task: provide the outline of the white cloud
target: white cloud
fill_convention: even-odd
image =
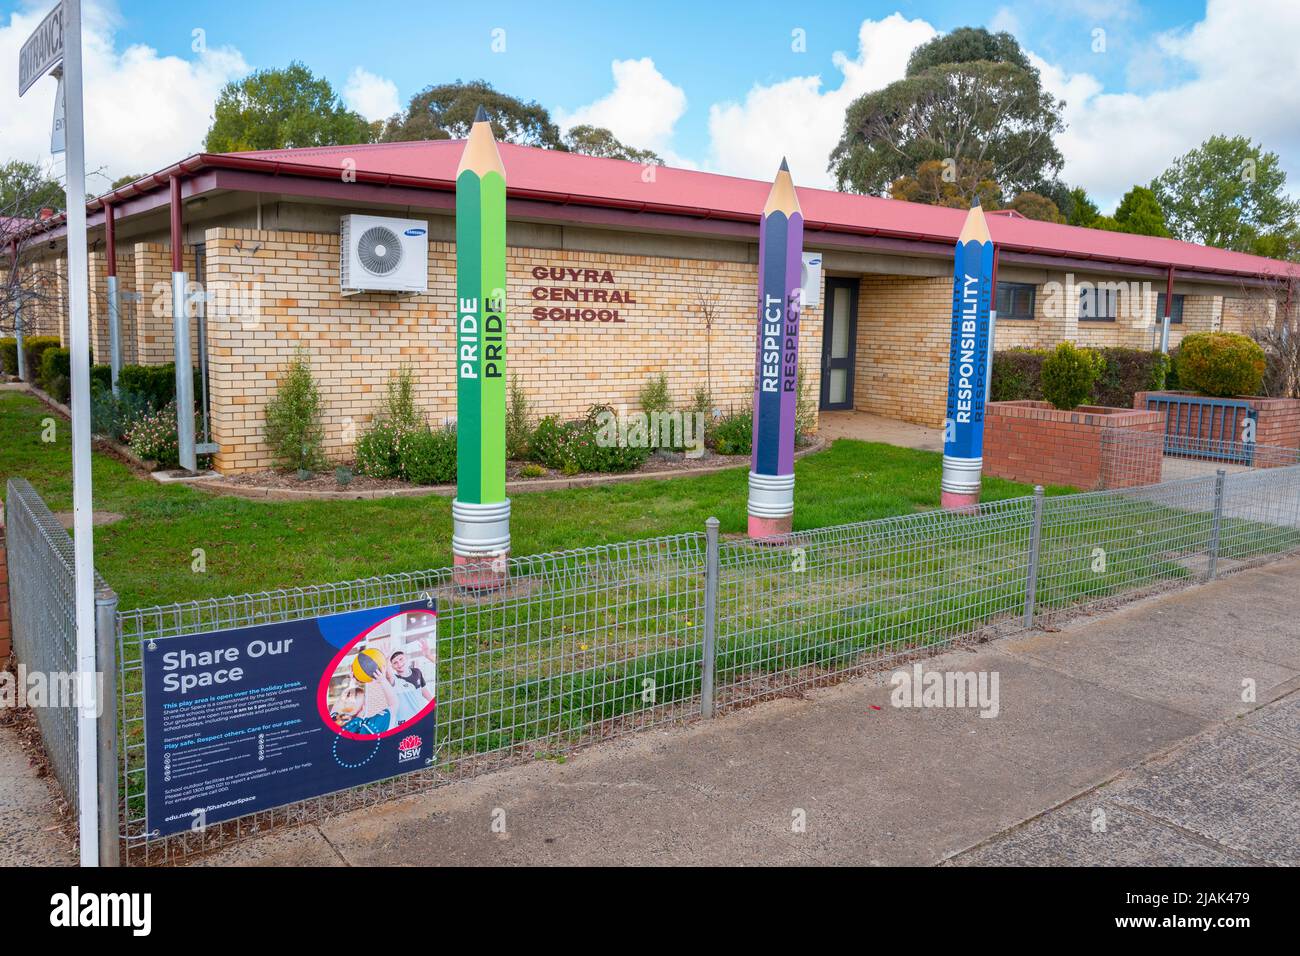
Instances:
[[[386,119],[401,111],[401,105],[396,84],[390,80],[370,72],[361,67],[355,67],[348,78],[342,94],[342,98],[347,107],[371,121]]]
[[[818,75],[796,77],[768,85],[754,85],[742,103],[717,103],[710,108],[710,165],[720,172],[762,179],[773,176],[782,156],[787,156],[796,182],[809,186],[833,186],[833,179],[827,168],[830,153],[841,135],[846,109],[855,98],[902,78],[911,50],[937,35],[935,28],[923,20],[909,20],[896,13],[879,21],[865,20],[859,29],[857,57],[836,52],[832,61],[843,77],[835,89],[823,90],[823,78]]]
[[[1191,79],[1144,94],[1104,92],[1102,84],[1087,73],[1070,74],[1031,55],[1048,89],[1066,100],[1067,131],[1057,139],[1066,163],[1063,176],[1070,183],[1084,185],[1107,210],[1133,185],[1148,183],[1176,158],[1214,134],[1247,135],[1281,156],[1293,194],[1300,192],[1300,166],[1294,161],[1300,148],[1300,90],[1294,82],[1296,49],[1300,47],[1300,6],[1292,0],[1262,0],[1248,5],[1230,0],[1208,0],[1205,19],[1186,30],[1160,35],[1152,46]]]
[[[88,177],[87,191],[102,193],[117,176],[153,172],[202,148],[217,94],[225,83],[246,74],[249,68],[239,51],[226,47],[196,52],[191,59],[159,55],[155,49],[137,43],[119,51],[115,43],[116,11],[100,2],[86,4],[83,28],[84,105],[87,170],[103,170],[102,174]],[[43,79],[19,100],[14,81],[20,47],[47,11],[48,3],[33,10],[15,12],[0,27],[0,76],[8,79],[0,84],[0,140],[4,145],[0,161],[16,158],[50,165],[49,136],[56,85],[54,79]]]
[[[640,59],[614,60],[611,66],[614,82],[614,89],[604,96],[571,112],[556,109],[556,123],[565,131],[577,125],[588,124],[608,129],[623,143],[634,148],[651,149],[662,154],[672,165],[684,165],[671,151],[671,142],[675,124],[686,111],[687,101],[685,92],[662,75],[650,57]]]

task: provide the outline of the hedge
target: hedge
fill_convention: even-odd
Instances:
[[[1132,408],[1135,392],[1165,389],[1170,365],[1169,357],[1157,351],[1113,347],[1094,350],[1102,357],[1103,365],[1089,397],[1089,404],[1114,407]],[[1041,381],[1042,363],[1051,354],[1048,350],[1018,348],[994,352],[990,401],[1044,400]]]
[[[60,347],[60,339],[56,336],[29,336],[24,339],[26,358],[26,364],[29,377],[34,377],[40,372],[42,355],[47,349]],[[18,371],[16,337],[0,339],[0,366],[6,374],[17,375]]]
[[[1186,335],[1181,342],[1177,359],[1178,379],[1182,387],[1209,396],[1222,397],[1259,395],[1267,365],[1267,357],[1261,346],[1248,336],[1235,333],[1211,332],[1200,332]]]

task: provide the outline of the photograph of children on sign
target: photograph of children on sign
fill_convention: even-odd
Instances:
[[[144,646],[147,812],[148,830],[161,835],[203,828],[222,821],[424,768],[432,763],[436,727],[437,609],[431,600],[155,641]]]

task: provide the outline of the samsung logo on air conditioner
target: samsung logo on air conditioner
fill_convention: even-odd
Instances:
[[[405,230],[404,235],[411,237],[418,237],[426,234],[426,229],[413,228]]]

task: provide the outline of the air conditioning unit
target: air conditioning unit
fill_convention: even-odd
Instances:
[[[362,215],[346,215],[341,217],[340,240],[340,269],[342,295],[381,291],[415,294],[428,292],[428,223],[424,221]]]

